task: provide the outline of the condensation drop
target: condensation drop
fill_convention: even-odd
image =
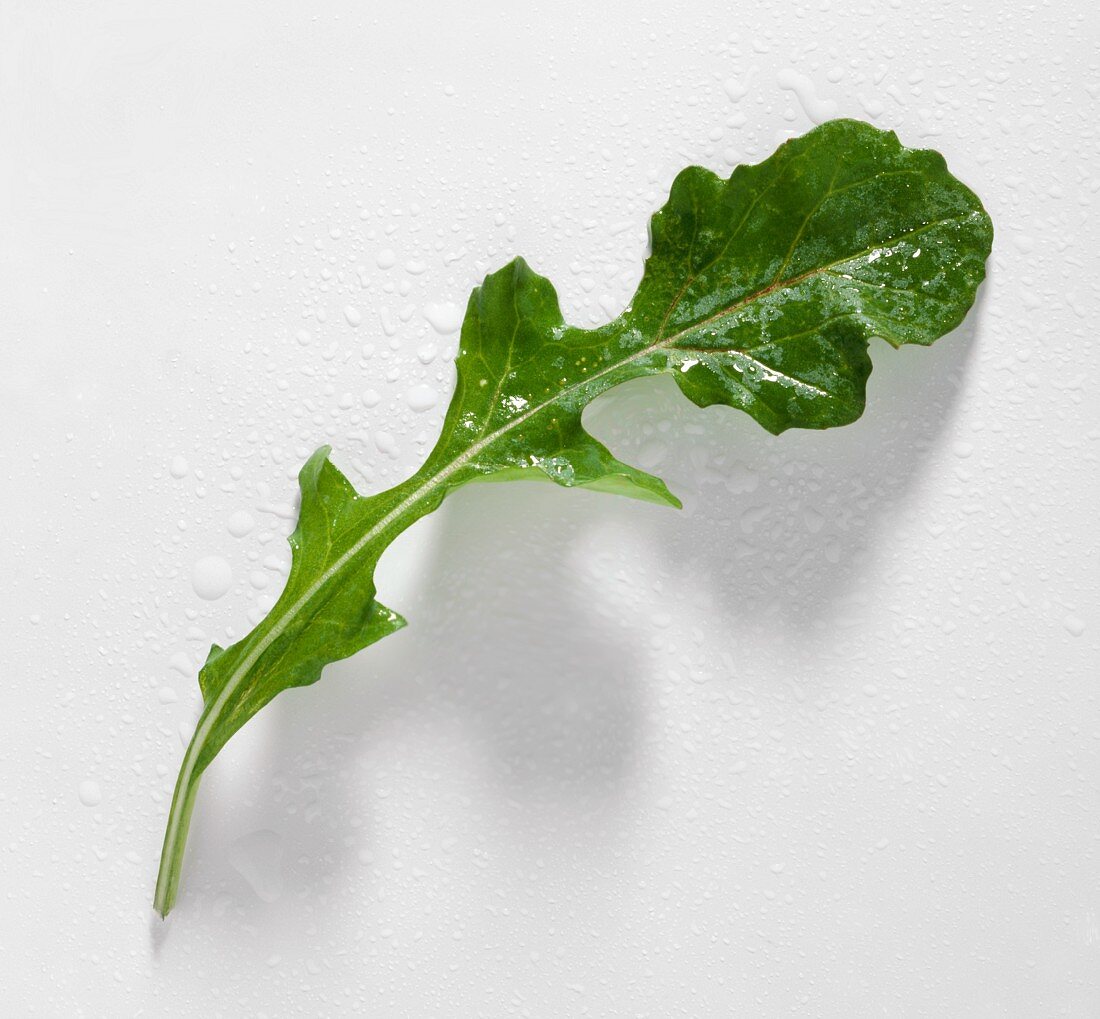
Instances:
[[[93,780],[88,779],[81,782],[78,787],[78,796],[82,804],[88,807],[93,807],[99,805],[102,800],[102,792],[98,783]]]
[[[462,310],[459,306],[449,303],[432,304],[426,305],[423,311],[425,317],[436,332],[446,335],[456,332],[461,326],[463,314]]]
[[[380,452],[392,457],[396,457],[398,453],[398,448],[396,442],[392,436],[388,433],[380,431],[375,434],[374,441],[377,448]]]
[[[228,591],[232,581],[232,569],[223,558],[216,556],[209,556],[196,561],[192,571],[192,583],[195,593],[205,600],[215,600],[221,598]]]
[[[812,82],[808,77],[791,69],[784,69],[777,74],[776,81],[779,86],[794,93],[808,118],[816,124],[820,124],[834,116],[838,106],[834,101],[819,99]]]
[[[723,87],[730,100],[734,102],[738,102],[745,97],[748,91],[748,81],[730,77],[723,82]]]
[[[435,406],[438,401],[438,393],[426,384],[420,384],[409,390],[406,394],[406,401],[411,410],[418,412],[424,412]]]
[[[227,523],[227,529],[232,536],[240,538],[245,536],[251,532],[255,526],[255,522],[253,518],[248,512],[242,510],[236,512],[231,515]]]
[[[1076,615],[1070,614],[1064,618],[1063,623],[1066,630],[1074,637],[1079,637],[1083,635],[1086,629],[1085,622]]]

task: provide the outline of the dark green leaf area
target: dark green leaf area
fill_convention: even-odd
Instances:
[[[864,349],[869,338],[879,335],[893,345],[930,343],[959,324],[973,301],[992,242],[992,224],[974,193],[950,174],[938,152],[903,148],[895,135],[856,121],[833,121],[785,144],[763,163],[737,167],[727,181],[697,166],[684,170],[675,181],[668,201],[651,222],[652,255],[625,321],[666,349],[684,394],[700,405],[723,403],[746,410],[772,433],[791,427],[823,428],[851,422],[863,412],[865,383],[871,366]]]

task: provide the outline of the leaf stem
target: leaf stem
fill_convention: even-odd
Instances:
[[[154,899],[154,907],[161,917],[165,918],[174,905],[179,885],[190,822],[202,773],[195,770],[200,746],[196,729],[183,760],[174,792],[162,849]]]

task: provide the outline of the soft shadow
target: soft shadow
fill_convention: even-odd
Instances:
[[[421,712],[426,698],[439,718],[462,717],[466,726],[476,726],[475,740],[486,755],[490,777],[505,786],[506,794],[538,799],[545,806],[569,804],[578,794],[612,800],[623,775],[631,768],[640,714],[639,655],[628,634],[587,611],[573,553],[586,530],[597,525],[605,500],[589,493],[568,493],[549,484],[472,486],[449,500],[433,536],[433,550],[408,609],[415,634],[405,643],[390,693],[391,710]]]
[[[645,390],[644,400],[625,392],[620,404],[601,410],[598,432],[622,458],[659,473],[684,500],[686,519],[649,521],[653,531],[646,543],[677,587],[705,585],[731,627],[766,625],[788,635],[793,644],[822,627],[858,595],[867,568],[891,551],[893,521],[922,479],[930,457],[951,439],[959,389],[974,351],[981,308],[977,306],[962,326],[931,348],[892,349],[879,340],[872,345],[873,369],[865,414],[851,426],[823,431],[791,430],[775,438],[746,416],[718,406],[701,411],[687,407],[671,379]],[[672,425],[662,434],[652,428],[661,419]]]

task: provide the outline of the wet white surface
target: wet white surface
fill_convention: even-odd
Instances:
[[[5,659],[0,732],[0,982],[9,1014],[41,1016],[552,1016],[1094,1016],[1100,1013],[1100,576],[1096,547],[1097,437],[1096,16],[1088,5],[814,4],[766,3],[486,5],[201,5],[7,5],[0,13],[0,268],[4,363],[0,378],[0,615]],[[199,700],[195,671],[209,644],[239,637],[275,599],[285,572],[298,466],[322,442],[364,491],[396,482],[416,466],[443,420],[461,311],[471,286],[516,253],[554,281],[573,322],[598,323],[619,310],[640,274],[646,223],[678,168],[694,161],[724,172],[831,115],[862,117],[940,151],[989,207],[997,232],[989,279],[967,324],[930,350],[876,351],[867,415],[849,429],[772,438],[735,411],[698,411],[663,381],[626,386],[591,409],[592,428],[624,459],[661,474],[686,503],[683,512],[544,486],[490,486],[463,493],[401,540],[382,564],[379,591],[410,628],[269,706],[222,754],[203,784],[179,907],[162,926],[150,906],[167,800]]]

